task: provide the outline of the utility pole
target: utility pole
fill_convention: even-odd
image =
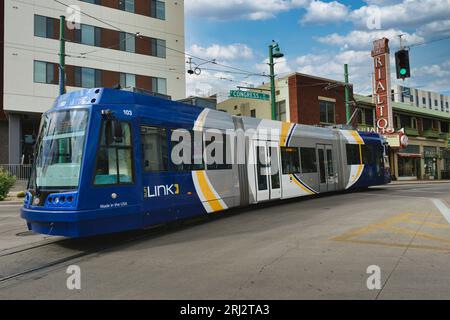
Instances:
[[[62,95],[66,93],[65,79],[66,74],[65,69],[65,57],[66,59],[65,44],[66,40],[65,39],[65,27],[66,23],[65,16],[60,16],[60,50],[59,57],[60,55],[59,72],[59,77],[60,95]]]
[[[281,51],[278,44],[277,44],[274,40],[270,46],[269,44],[269,64],[270,68],[271,98],[271,102],[272,120],[277,120],[276,99],[275,79],[275,75],[274,66],[275,66],[274,59],[276,58],[280,58],[284,57],[284,55]]]
[[[346,117],[347,123],[348,125],[351,120],[350,101],[350,88],[349,79],[349,75],[348,64],[345,64],[344,66],[345,78],[345,95],[346,113]]]

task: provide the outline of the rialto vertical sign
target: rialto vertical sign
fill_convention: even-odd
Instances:
[[[390,65],[390,58],[389,39],[384,38],[374,41],[374,47],[372,52],[372,56],[374,59],[374,93],[376,108],[376,123],[379,134],[390,134],[394,132],[393,119],[393,115],[391,99]]]

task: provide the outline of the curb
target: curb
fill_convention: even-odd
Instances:
[[[21,206],[25,203],[22,201],[1,201],[0,203],[0,207],[5,206]]]
[[[449,184],[450,182],[450,180],[442,180],[438,181],[423,181],[405,182],[397,182],[388,184],[389,186],[408,185],[418,185],[443,184]]]

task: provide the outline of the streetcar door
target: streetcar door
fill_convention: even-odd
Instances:
[[[255,166],[256,174],[257,198],[257,202],[279,199],[281,198],[281,190],[280,149],[278,143],[274,142],[256,141],[254,149],[256,162]]]
[[[332,145],[317,145],[318,156],[319,176],[319,180],[320,192],[329,192],[336,191],[337,185],[337,176],[336,165],[334,159],[333,153],[333,149]]]

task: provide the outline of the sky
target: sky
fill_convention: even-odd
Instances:
[[[350,70],[350,82],[354,83],[355,93],[368,94],[372,92],[372,74],[373,64],[370,52],[374,40],[384,37],[390,39],[391,53],[391,71],[395,72],[395,62],[394,53],[401,47],[398,35],[402,34],[403,44],[410,48],[411,78],[405,81],[397,80],[394,73],[391,81],[406,86],[435,91],[450,95],[450,0],[349,0],[327,1],[297,0],[185,0],[186,24],[186,51],[193,56],[193,68],[202,63],[215,59],[218,64],[208,63],[199,66],[201,74],[187,76],[187,94],[203,96],[217,93],[220,101],[227,98],[229,90],[241,86],[259,85],[270,80],[263,73],[268,74],[268,47],[273,40],[278,42],[285,57],[277,60],[275,71],[278,76],[299,72],[344,81],[344,64],[348,62]]]

